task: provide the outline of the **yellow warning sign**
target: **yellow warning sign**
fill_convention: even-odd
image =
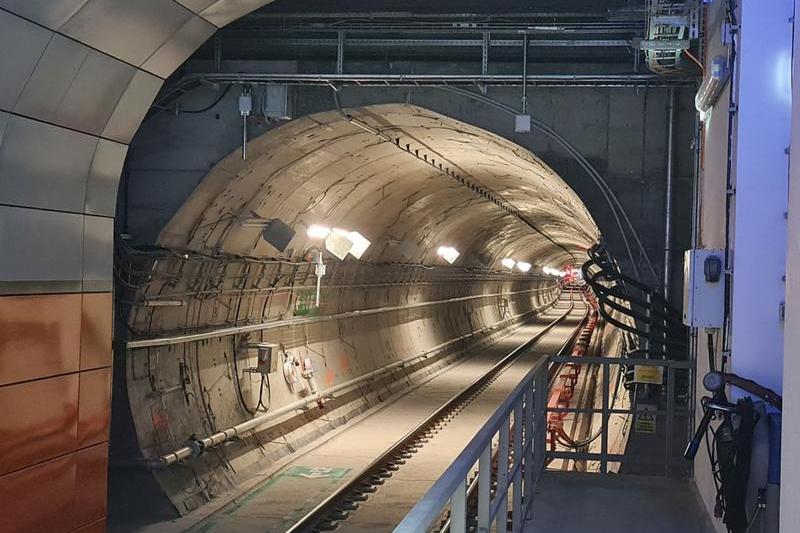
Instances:
[[[636,365],[634,371],[634,382],[650,384],[661,385],[663,381],[663,367],[657,366],[650,366]]]
[[[634,428],[635,432],[652,434],[656,433],[656,416],[657,406],[650,404],[639,404],[637,407],[637,412],[635,416],[635,421]]]

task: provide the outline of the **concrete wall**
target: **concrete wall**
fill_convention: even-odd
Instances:
[[[303,415],[287,415],[224,447],[214,449],[188,466],[175,465],[155,476],[177,510],[186,513],[318,435],[338,425],[383,398],[421,379],[468,349],[497,337],[550,304],[559,292],[555,279],[541,274],[541,265],[562,264],[571,252],[582,262],[581,253],[598,238],[596,229],[584,206],[554,173],[533,156],[504,139],[421,108],[404,104],[348,109],[357,121],[364,120],[399,139],[398,143],[381,141],[335,112],[319,113],[291,122],[250,141],[246,162],[236,150],[214,166],[162,231],[156,243],[172,251],[129,251],[118,259],[122,308],[133,301],[126,331],[135,339],[258,324],[271,326],[258,332],[132,349],[119,354],[118,391],[127,391],[131,406],[114,411],[121,444],[130,455],[125,460],[156,457],[179,448],[190,435],[207,435],[251,418],[261,396],[263,411],[272,411],[309,396],[311,388],[301,379],[294,385],[281,370],[292,357],[313,362],[319,389],[326,389],[423,353],[427,357],[377,380],[338,394],[323,410],[314,408]],[[320,245],[304,233],[312,222],[362,231],[373,243],[361,258],[338,261],[326,253],[321,305],[309,322],[291,325],[314,294],[315,277],[307,254]],[[554,244],[479,195],[417,158],[403,147],[407,142],[453,167],[514,204],[556,240]],[[238,215],[281,219],[298,231],[282,254],[259,237],[259,231],[238,224]],[[246,349],[247,342],[264,341],[279,346],[280,367],[266,384],[245,370],[255,365],[255,351]],[[498,269],[500,259],[508,256],[536,264],[536,273],[511,275]],[[463,253],[453,266],[445,266],[435,251],[443,243],[455,244]],[[124,439],[126,422],[136,427]],[[154,307],[147,302],[180,304]]]

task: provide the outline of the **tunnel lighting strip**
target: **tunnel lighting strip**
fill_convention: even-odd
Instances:
[[[425,154],[420,155],[419,150],[412,150],[408,143],[404,149],[400,144],[400,137],[393,138],[389,135],[344,112],[341,107],[338,96],[338,92],[334,90],[334,98],[338,110],[347,121],[363,130],[376,136],[405,153],[430,166],[440,173],[446,175],[511,215],[528,227],[538,233],[552,244],[560,248],[574,259],[575,255],[568,249],[556,241],[546,233],[531,222],[527,216],[517,208],[497,195],[492,191],[480,185],[473,179],[465,177],[453,170],[448,166],[443,166],[441,161],[442,157],[438,154],[440,161],[437,166],[436,159]],[[454,163],[447,162],[454,166]]]
[[[376,308],[344,312],[331,315],[312,317],[306,317],[277,320],[242,326],[223,328],[200,333],[140,340],[128,341],[126,345],[128,349],[146,348],[182,344],[239,334],[314,323],[347,318],[369,316],[384,313],[409,309],[467,301],[471,300],[529,293],[548,289],[552,290],[558,287],[553,286],[546,289],[540,288],[529,289],[521,291],[505,292],[458,297],[449,299],[421,302],[397,306],[387,306]]]
[[[318,393],[287,405],[274,411],[268,412],[216,433],[195,441],[188,445],[169,453],[148,461],[149,466],[153,468],[164,468],[183,460],[203,454],[205,449],[219,445],[242,433],[254,429],[280,417],[315,404],[320,398],[331,398],[336,393],[353,387],[396,369],[410,364],[418,360],[429,358],[434,353],[454,342],[494,329],[529,314],[543,311],[551,307],[557,302],[559,298],[556,298],[536,309],[531,310],[500,321],[493,325],[484,327],[431,348],[423,353],[391,363],[385,366],[334,386]],[[573,310],[571,306],[566,313],[547,326],[539,335],[548,332],[550,327],[561,320]],[[529,341],[523,345],[529,345]]]

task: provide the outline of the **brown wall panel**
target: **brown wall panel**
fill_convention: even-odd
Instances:
[[[75,490],[75,496],[73,508],[72,521],[73,526],[77,527],[94,522],[105,517],[106,513],[107,490],[108,444],[105,443],[76,452],[77,464]]]
[[[10,533],[47,532],[57,530],[59,524],[64,524],[63,530],[68,530],[72,524],[70,517],[72,514],[77,463],[75,454],[56,459],[0,477],[0,515],[2,522],[0,530]]]
[[[77,529],[86,533],[105,531],[107,468],[107,444],[103,443],[5,475],[0,476],[0,530],[4,533],[23,533],[69,531]]]
[[[113,314],[111,293],[83,293],[82,298],[80,348],[80,366],[81,370],[111,366],[112,358],[112,328]]]
[[[0,387],[0,470],[0,475],[5,473],[47,460],[74,450],[77,442],[78,416],[79,374],[69,375]]]
[[[111,368],[80,372],[78,435],[77,447],[81,448],[109,440],[109,432],[111,396]]]
[[[81,312],[81,294],[59,294],[57,295],[13,296],[0,297],[0,381],[1,385],[70,372],[78,371],[81,330],[80,322]]]
[[[87,525],[80,527],[77,529],[73,530],[73,533],[105,533],[107,528],[106,523],[106,519],[104,518],[97,521]]]

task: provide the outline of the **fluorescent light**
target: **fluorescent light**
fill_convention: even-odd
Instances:
[[[516,261],[510,258],[503,258],[501,262],[502,265],[510,270],[511,268],[512,270],[516,263]]]
[[[517,262],[516,266],[521,272],[526,273],[531,269],[531,265],[530,263],[519,261],[521,262]]]
[[[543,269],[542,269],[545,274],[551,274],[552,269],[548,266],[544,266]]]
[[[352,244],[349,250],[350,254],[357,259],[360,259],[361,257],[371,244],[372,243],[357,231],[350,231],[338,228],[334,228],[332,233],[346,237]]]
[[[460,254],[454,247],[448,246],[440,246],[437,250],[437,254],[451,264],[458,258]]]
[[[331,233],[331,229],[325,226],[313,224],[307,228],[307,235],[312,238],[317,239],[324,239]]]

